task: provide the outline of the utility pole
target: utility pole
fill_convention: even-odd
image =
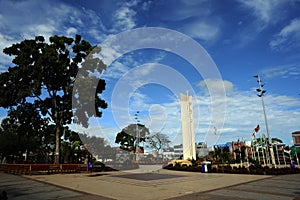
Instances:
[[[270,134],[268,127],[268,124],[267,119],[265,106],[264,101],[264,93],[266,93],[266,90],[263,90],[264,83],[263,85],[260,78],[260,75],[259,74],[253,77],[257,78],[257,80],[259,87],[259,88],[255,90],[260,93],[256,95],[260,97],[261,97],[262,104],[263,108],[264,116],[266,128],[267,133],[268,137],[268,143],[271,144],[272,142]]]
[[[257,76],[253,76],[258,79],[257,80],[259,87],[259,88],[255,90],[259,93],[256,95],[261,98],[262,104],[264,115],[265,124],[268,137],[268,142],[267,146],[271,145],[270,150],[271,157],[272,163],[273,164],[275,165],[276,164],[275,161],[274,154],[273,150],[272,141],[269,130],[268,125],[267,117],[266,112],[264,101],[264,95],[266,92],[266,90],[263,90],[264,83],[263,85],[259,74],[255,75]]]
[[[135,118],[134,118],[136,121],[136,138],[135,153],[135,160],[138,161],[139,159],[139,155],[138,157],[139,151],[139,147],[140,133],[138,128],[139,122],[140,122],[138,116],[139,112],[138,110],[135,114]]]

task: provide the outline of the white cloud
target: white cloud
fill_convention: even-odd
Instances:
[[[243,14],[248,13],[246,18],[238,22],[239,28],[237,33],[238,46],[241,47],[250,43],[256,39],[259,34],[270,26],[274,26],[278,24],[286,18],[286,12],[282,12],[282,10],[285,10],[287,6],[290,2],[278,0],[237,0],[240,4],[243,11]],[[248,15],[252,15],[254,17],[249,19]]]
[[[210,95],[193,96],[194,111],[199,107],[199,113],[194,112],[194,121],[199,123],[195,124],[196,142],[204,141],[206,134],[213,134],[208,131],[209,126],[216,126],[217,134],[221,137],[215,142],[220,143],[231,142],[232,140],[243,139],[250,140],[253,130],[258,123],[261,127],[261,132],[266,134],[266,130],[261,101],[252,91],[246,91],[242,92],[231,89],[234,87],[230,81],[224,81],[227,89],[232,92],[227,98],[227,111],[225,117],[225,123],[223,127],[219,127],[215,125],[217,122],[212,120],[211,111],[211,99]],[[168,135],[173,144],[177,144],[181,143],[181,119],[179,99],[170,97],[168,102],[160,104],[150,103],[148,95],[136,91],[129,105],[129,111],[133,113],[136,109],[140,111],[140,122],[147,125],[153,131],[160,132]],[[289,145],[291,138],[291,133],[299,128],[300,112],[299,108],[300,104],[300,100],[289,96],[271,94],[265,96],[265,103],[270,132],[272,137],[276,137],[281,139]],[[106,127],[104,133],[108,135],[113,140],[118,130],[123,127],[113,128]],[[135,119],[128,119],[128,114],[121,119],[128,120],[128,124]],[[119,108],[123,110],[128,108]]]
[[[3,49],[10,46],[17,41],[13,40],[15,39],[9,36],[5,35],[4,35],[0,33],[0,51],[3,52]],[[8,55],[1,53],[0,54],[0,72],[6,71],[7,68],[8,67],[3,65],[9,63],[11,59]]]
[[[27,27],[23,27],[25,28],[23,29],[27,31],[23,34],[23,37],[28,38],[32,38],[36,35],[39,35],[44,36],[44,37],[46,40],[55,33],[57,29],[55,24],[54,21],[50,20],[49,21],[47,24],[36,24],[28,25]]]
[[[266,69],[262,70],[261,74],[267,79],[282,78],[291,78],[298,79],[300,75],[300,69],[299,65],[279,65],[281,66],[271,67],[270,67]]]
[[[220,33],[221,26],[222,24],[222,20],[219,16],[215,14],[215,10],[214,3],[210,3],[209,1],[204,0],[202,1],[171,1],[160,7],[161,12],[158,15],[161,21],[172,22],[169,24],[175,24],[170,28],[174,28],[196,39],[199,39],[205,41],[212,41],[217,38]]]
[[[189,1],[184,0],[180,1],[169,1],[163,4],[156,4],[156,6],[161,6],[158,8],[162,11],[157,15],[164,21],[172,21],[177,22],[188,23],[188,22],[183,20],[193,19],[197,19],[199,20],[207,18],[208,20],[208,17],[212,17],[211,13],[212,14],[215,8],[214,3],[210,3],[210,2],[205,0],[203,1],[195,0],[197,1]]]
[[[115,146],[115,143],[114,143],[116,135],[120,130],[119,128],[108,126],[100,126],[93,118],[93,125],[91,125],[87,128],[83,128],[83,127],[76,124],[73,124],[69,125],[69,128],[74,131],[82,134],[86,134],[89,136],[95,136],[99,137],[104,138],[108,145]]]
[[[248,96],[247,93],[236,93],[228,97],[227,98],[227,111],[226,120],[224,128],[233,128],[236,130],[231,132],[226,131],[222,132],[221,139],[223,141],[227,141],[233,139],[242,138],[249,139],[251,135],[252,131],[257,124],[260,124],[262,128],[262,132],[266,133],[265,123],[263,115],[261,100],[256,96]],[[300,105],[300,100],[292,97],[286,96],[270,95],[266,95],[265,100],[266,112],[270,131],[272,137],[276,136],[282,139],[286,142],[290,141],[292,131],[298,129],[296,121],[300,119],[300,114],[299,110],[293,113],[290,112],[290,109]]]
[[[200,88],[205,90],[203,91],[209,92],[207,88],[208,85],[216,91],[215,93],[217,94],[221,94],[225,91],[227,93],[233,92],[232,91],[234,87],[233,83],[229,81],[225,80],[218,80],[206,79],[204,80],[203,80],[198,83],[198,87],[200,87]]]
[[[251,10],[253,12],[251,12],[256,18],[257,19],[265,24],[276,21],[278,15],[275,15],[275,13],[280,5],[284,3],[284,1],[278,0],[239,0],[239,2],[247,8]]]
[[[278,49],[276,50],[283,48],[287,49],[287,48],[295,46],[293,47],[299,47],[300,39],[300,18],[295,18],[297,19],[294,19],[277,34],[273,40],[269,43],[271,48],[274,49]]]
[[[218,35],[220,30],[219,31],[219,27],[218,23],[209,23],[201,21],[196,21],[194,22],[188,23],[183,26],[182,31],[188,35],[196,39],[200,39],[206,41],[211,41],[215,39]]]
[[[72,36],[78,32],[78,30],[76,28],[72,27],[68,28],[67,27],[66,33],[68,36]]]
[[[111,81],[111,79],[118,79],[123,76],[123,75],[129,71],[129,67],[123,64],[118,61],[115,62],[111,65],[109,66],[109,70],[103,71],[103,75],[102,73],[101,77],[108,81]]]
[[[157,63],[158,63],[166,56],[166,52],[156,52],[152,55],[148,55],[145,57],[144,55],[134,52],[125,55],[121,55],[118,51],[117,47],[113,48],[109,47],[109,45],[102,46],[103,51],[101,51],[99,56],[103,61],[105,63],[113,63],[109,66],[107,66],[108,70],[103,73],[103,77],[110,80],[113,79],[118,79],[125,75],[128,72],[135,67],[138,67],[143,64],[151,62],[154,66],[156,62]],[[147,64],[150,66],[144,68],[140,68],[138,72],[138,74],[133,74],[135,79],[139,79],[137,77],[141,75],[145,75],[149,73],[149,70],[151,70],[151,64]]]
[[[135,21],[136,11],[132,8],[135,7],[138,3],[138,1],[136,0],[132,0],[122,4],[116,11],[113,16],[114,20],[114,24],[112,29],[110,31],[114,33],[116,33],[134,28],[136,25]]]
[[[100,19],[94,11],[78,8],[56,1],[45,1],[41,3],[37,0],[25,0],[23,1],[0,1],[0,30],[1,34],[0,38],[1,48],[7,46],[25,39],[31,39],[38,35],[43,35],[47,41],[49,36],[56,35],[70,35],[76,33],[83,34],[77,31],[85,30],[85,36],[87,37],[92,36],[93,39],[96,38],[96,40],[105,38],[103,32],[101,35],[100,31],[105,29]],[[4,65],[8,64],[8,58],[0,51],[0,63]],[[93,32],[95,26],[100,29],[97,33]],[[89,26],[94,27],[94,28],[90,28]]]
[[[1,1],[2,15],[5,20],[3,26],[6,30],[3,32],[8,33],[13,33],[26,34],[32,36],[46,32],[51,34],[59,30],[60,25],[62,25],[62,22],[67,20],[69,15],[72,15],[74,9],[64,4],[60,4],[56,1],[55,5],[49,1],[45,1],[42,5],[39,1],[33,0],[29,0],[25,1]],[[7,9],[3,9],[4,6]]]
[[[137,90],[135,91],[134,91],[130,98],[129,105],[129,110],[135,111],[136,110],[148,110],[149,108],[149,102],[150,100],[148,95],[142,93]],[[145,120],[144,121],[145,123]]]

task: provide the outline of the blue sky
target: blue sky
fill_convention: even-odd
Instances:
[[[6,71],[11,62],[11,58],[2,53],[3,48],[27,38],[32,38],[36,35],[43,35],[47,37],[54,35],[73,36],[77,33],[94,45],[101,44],[109,38],[124,31],[129,31],[137,28],[158,27],[179,32],[194,40],[203,47],[215,64],[222,79],[206,79],[186,60],[174,53],[159,49],[140,49],[122,55],[115,60],[114,51],[108,51],[102,56],[113,61],[101,76],[107,81],[107,88],[103,94],[103,98],[108,102],[109,106],[104,112],[102,119],[91,119],[91,128],[86,132],[106,138],[108,142],[114,145],[114,138],[117,132],[124,128],[125,123],[134,123],[134,112],[140,111],[139,117],[141,122],[145,124],[154,132],[159,131],[169,136],[173,144],[177,144],[181,142],[179,93],[175,92],[176,85],[184,91],[184,83],[191,85],[194,102],[196,138],[197,142],[205,140],[206,136],[213,133],[211,127],[216,127],[218,139],[211,143],[222,143],[243,138],[248,140],[257,124],[261,126],[261,133],[266,133],[261,101],[256,95],[255,90],[258,86],[256,80],[253,76],[259,73],[265,85],[266,92],[265,103],[271,137],[281,138],[286,144],[291,145],[291,132],[300,129],[300,0],[285,1],[277,0],[247,0],[243,1],[235,0],[222,1],[194,0],[146,1],[138,0],[126,1],[108,0],[92,1],[70,0],[60,1],[18,0],[0,1],[0,72]],[[221,84],[226,93],[226,99],[220,99],[216,96],[215,100],[219,106],[226,105],[225,116],[212,117],[212,95],[207,88],[207,83],[218,92]],[[125,89],[132,85],[132,92],[124,98],[124,102],[114,102],[114,95],[121,94],[120,90]],[[150,77],[154,74],[158,74],[154,82]],[[1,117],[5,116],[6,112],[1,109]],[[199,52],[189,52],[197,56]],[[168,83],[160,83],[163,78]],[[123,116],[123,108],[127,114]],[[224,124],[218,122],[223,120]]]

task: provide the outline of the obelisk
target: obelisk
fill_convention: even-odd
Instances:
[[[196,159],[195,139],[194,126],[193,107],[192,100],[192,96],[186,95],[188,96],[186,96],[181,93],[180,94],[181,116],[182,126],[182,133],[183,153],[183,159],[185,160],[192,159]]]

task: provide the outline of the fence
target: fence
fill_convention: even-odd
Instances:
[[[38,174],[49,174],[62,173],[60,174],[67,173],[79,173],[83,171],[89,172],[88,171],[88,165],[86,164],[0,164],[0,171],[3,171],[7,173],[22,175],[23,174],[27,175]]]

